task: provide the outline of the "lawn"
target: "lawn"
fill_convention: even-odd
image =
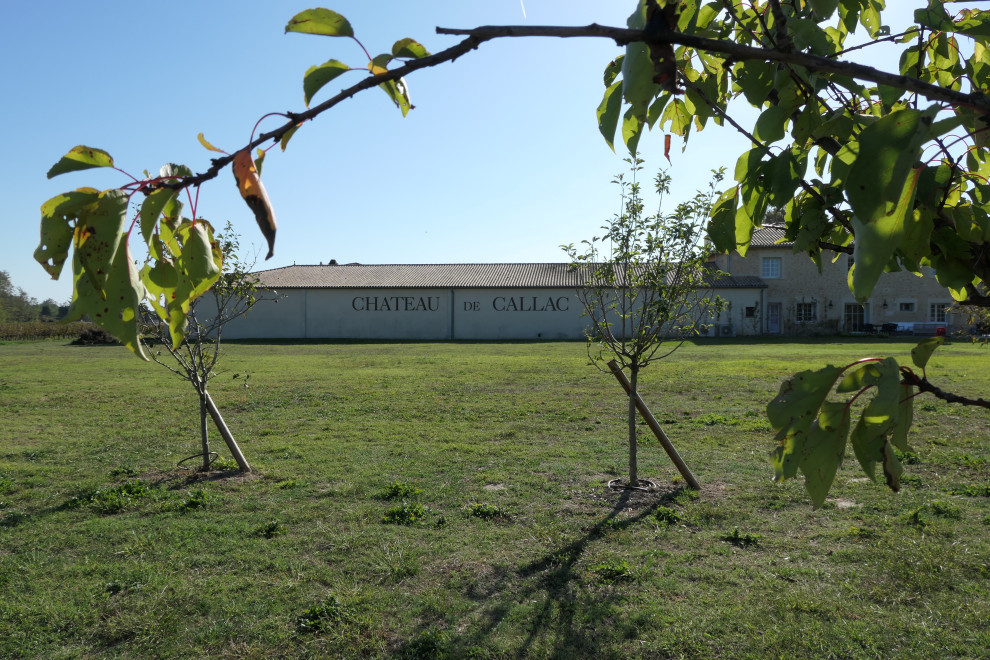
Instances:
[[[909,361],[910,342],[848,341],[691,343],[641,375],[642,394],[703,486],[701,493],[687,490],[644,424],[640,474],[662,484],[658,493],[628,495],[608,491],[606,483],[625,472],[625,400],[616,380],[589,366],[581,343],[232,344],[211,393],[256,472],[194,472],[175,465],[198,450],[198,401],[190,385],[118,347],[70,347],[54,341],[0,344],[0,657],[21,658],[429,658],[990,657],[990,413],[919,397],[901,493],[867,480],[850,454],[825,507],[814,512],[799,480],[774,485],[767,455],[774,443],[763,410],[784,377],[799,370],[876,354]],[[990,390],[990,349],[957,342],[936,351],[928,376],[948,390],[984,398]]]

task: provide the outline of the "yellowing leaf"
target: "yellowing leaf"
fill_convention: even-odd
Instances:
[[[268,243],[269,251],[265,259],[273,257],[273,251],[277,224],[271,204],[248,150],[242,150],[235,154],[233,164],[233,172],[240,194],[254,214],[257,223]]]
[[[198,141],[207,149],[211,151],[222,153],[227,153],[222,150],[216,147],[206,140],[204,136],[204,133],[200,132],[197,136]]]

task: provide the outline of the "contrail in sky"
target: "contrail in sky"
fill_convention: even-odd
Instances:
[[[526,13],[525,7],[523,1],[524,0],[520,0],[520,4],[522,9],[522,12],[525,20],[527,18]]]

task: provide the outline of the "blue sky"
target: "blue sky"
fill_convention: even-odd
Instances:
[[[613,176],[624,170],[623,151],[613,154],[599,134],[594,113],[603,92],[602,70],[621,50],[605,39],[499,39],[453,62],[408,77],[414,109],[406,119],[378,89],[365,91],[301,128],[285,152],[270,150],[262,175],[280,224],[273,259],[258,262],[257,269],[330,261],[370,263],[533,262],[566,260],[558,246],[590,237],[619,207]],[[2,198],[0,268],[9,272],[14,283],[38,299],[69,300],[72,274],[53,282],[31,257],[38,242],[39,205],[57,193],[84,186],[110,189],[127,181],[119,172],[92,170],[46,179],[46,171],[68,150],[79,143],[108,150],[120,167],[136,175],[174,161],[202,172],[212,156],[196,140],[200,131],[216,146],[232,151],[247,142],[256,121],[267,112],[304,109],[302,77],[307,67],[335,58],[357,67],[366,64],[362,51],[350,40],[283,33],[290,16],[314,5],[271,1],[79,2],[36,0],[0,3],[0,119],[7,130],[0,180]],[[346,15],[369,52],[387,52],[396,39],[412,36],[436,53],[459,39],[435,34],[435,26],[466,28],[494,24],[624,25],[632,1],[526,0],[383,2],[343,0],[323,5]],[[747,144],[731,130],[712,125],[692,137],[685,154],[676,145],[669,164],[662,157],[663,134],[655,131],[640,143],[649,170],[669,166],[675,179],[671,205],[707,184],[711,169],[732,164]],[[242,237],[242,244],[261,252],[264,242],[247,207],[237,196],[232,175],[227,170],[200,191],[199,214],[221,228],[229,218]],[[349,73],[323,90],[313,103],[358,80],[360,73]],[[271,118],[261,130],[280,124]]]

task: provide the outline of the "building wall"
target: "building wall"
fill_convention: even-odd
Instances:
[[[444,339],[576,339],[584,337],[585,320],[581,315],[583,311],[573,289],[284,289],[279,294],[278,301],[263,300],[247,315],[230,323],[223,333],[229,338],[336,338],[437,340]]]
[[[847,276],[851,257],[841,254],[834,262],[826,258],[820,274],[817,266],[804,253],[794,254],[789,246],[773,247],[751,247],[745,258],[736,253],[718,256],[717,263],[721,269],[734,275],[754,275],[762,278],[767,285],[760,309],[755,310],[765,334],[831,334],[858,330],[854,313],[860,307],[849,289]],[[913,327],[920,334],[934,334],[935,325],[931,323],[931,304],[951,306],[952,298],[930,272],[923,278],[905,271],[882,275],[862,313],[862,323],[878,326],[889,323],[898,323],[904,328]],[[942,324],[951,330],[955,320],[949,312]],[[801,319],[801,314],[807,315],[813,308],[815,320]],[[780,314],[779,322],[773,325],[774,305]],[[766,259],[774,260],[774,264],[763,265]]]
[[[229,323],[224,331],[225,338],[338,339],[350,338],[380,340],[406,339],[419,340],[583,339],[588,325],[581,303],[573,289],[549,289],[535,288],[501,289],[470,288],[466,289],[283,289],[276,300],[262,300],[245,316]],[[760,295],[758,290],[734,290],[718,292],[732,303],[717,321],[713,336],[719,335],[719,324],[732,328],[728,335],[736,335],[734,315],[741,314],[742,303]],[[211,296],[203,296],[198,313],[208,317]]]

